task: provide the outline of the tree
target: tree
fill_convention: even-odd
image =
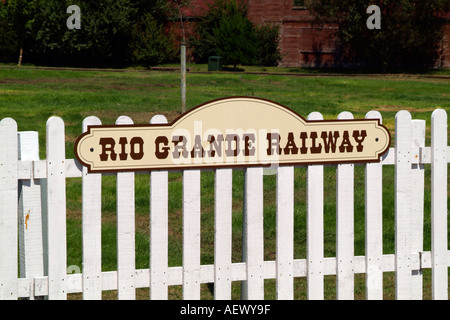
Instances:
[[[193,57],[197,63],[204,63],[208,62],[208,58],[211,56],[217,55],[216,48],[216,38],[214,34],[214,29],[218,27],[219,24],[223,19],[227,19],[232,16],[239,13],[241,15],[245,17],[247,16],[247,7],[245,1],[235,0],[215,0],[209,3],[207,12],[195,26],[195,37],[191,37],[189,40],[190,45],[194,48]]]
[[[36,13],[38,1],[34,0],[30,1],[24,0],[18,0],[14,1],[9,1],[2,5],[1,12],[1,17],[3,21],[3,27],[10,35],[3,35],[1,41],[8,37],[10,49],[19,53],[18,65],[21,66],[24,46],[27,42],[28,45],[27,39],[29,39],[34,17]]]
[[[307,0],[307,6],[320,24],[326,21],[336,22],[339,27],[337,34],[346,59],[357,65],[381,68],[385,70],[390,70],[410,68],[425,68],[433,66],[438,56],[438,48],[443,35],[442,30],[445,21],[439,14],[450,8],[450,0],[376,0],[369,3],[365,0]],[[369,16],[366,11],[369,4],[378,6],[381,10],[381,29],[369,29],[365,23]]]
[[[255,62],[255,58],[257,53],[256,48],[256,39],[252,23],[240,13],[237,12],[228,17],[224,16],[213,30],[216,51],[218,55],[223,57],[224,63],[233,65],[235,71],[238,64],[251,64]]]
[[[134,25],[131,33],[130,52],[131,58],[134,63],[146,66],[147,67],[153,66],[173,60],[176,55],[175,47],[173,45],[174,42],[171,36],[166,34],[163,27],[159,22],[155,20],[151,14],[148,14],[140,19],[138,23]]]

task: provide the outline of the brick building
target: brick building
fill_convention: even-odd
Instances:
[[[302,66],[334,66],[339,60],[339,51],[335,34],[337,26],[331,24],[320,27],[311,25],[312,17],[306,7],[302,6],[303,0],[248,0],[248,17],[255,24],[270,23],[278,24],[280,27],[280,36],[281,38],[280,47],[282,55],[282,60],[279,66],[297,67]],[[450,22],[445,26],[443,42],[440,45],[440,57],[436,63],[436,67],[450,68]],[[183,11],[188,20],[188,33],[196,19],[206,13],[208,6],[205,4],[212,0],[192,0],[192,7]]]

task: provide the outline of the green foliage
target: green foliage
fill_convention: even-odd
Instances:
[[[15,1],[9,1],[4,4],[0,2],[0,57],[3,57],[6,61],[10,61],[19,57],[19,49],[28,45],[27,39],[31,38],[31,31],[37,9],[38,0],[27,1],[25,0],[17,0]]]
[[[196,36],[190,38],[190,44],[195,48],[193,56],[197,63],[207,63],[208,57],[218,55],[223,56],[224,63],[234,65],[242,63],[247,64],[272,65],[277,65],[281,58],[280,52],[278,47],[279,43],[279,27],[274,25],[269,25],[255,26],[247,19],[247,1],[231,0],[215,0],[210,5],[207,13],[196,26],[195,32]]]
[[[265,66],[277,66],[281,59],[281,54],[279,46],[280,38],[280,28],[278,25],[266,24],[264,25],[255,26],[255,34],[257,41],[257,64]]]
[[[364,0],[308,0],[308,6],[320,22],[333,20],[339,24],[338,36],[345,54],[344,59],[359,65],[376,67],[388,70],[411,68],[425,68],[433,66],[438,56],[438,47],[442,38],[442,27],[446,21],[438,14],[450,8],[450,0],[377,0],[369,3]],[[366,22],[369,16],[365,11],[370,4],[378,5],[381,10],[381,29],[367,29]]]
[[[230,16],[223,16],[222,18],[213,30],[216,51],[218,55],[223,57],[224,63],[234,65],[234,70],[238,64],[252,64],[255,62],[256,52],[256,39],[252,24],[249,20],[240,13],[237,12]]]
[[[147,67],[156,65],[174,60],[177,51],[173,45],[174,42],[173,37],[165,33],[163,26],[159,23],[149,14],[147,14],[136,24],[133,27],[131,34],[130,53],[132,62],[137,64],[146,66]]]
[[[143,41],[152,40],[161,33],[159,32],[152,38],[149,33],[155,19],[162,20],[166,19],[168,2],[160,0],[105,0],[99,1],[79,0],[75,3],[81,8],[81,29],[68,29],[66,23],[71,14],[65,11],[74,2],[69,0],[36,0],[30,1],[20,0],[16,1],[10,0],[6,4],[0,3],[0,61],[12,61],[18,57],[19,48],[24,47],[24,61],[33,63],[50,65],[87,66],[122,66],[136,60],[142,60],[144,55],[151,56],[161,50],[161,42],[166,40],[166,50],[162,50],[163,60],[167,59],[167,52],[173,39],[166,37],[162,40],[142,45]],[[143,17],[148,17],[150,21],[143,23]],[[138,31],[146,29],[148,33]],[[143,50],[150,51],[145,54]],[[147,35],[147,39],[141,38]]]

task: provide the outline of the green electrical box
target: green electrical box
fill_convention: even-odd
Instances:
[[[208,60],[208,71],[222,71],[223,67],[223,61],[222,57],[218,56],[210,56]]]

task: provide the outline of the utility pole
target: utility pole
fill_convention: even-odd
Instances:
[[[182,113],[186,113],[186,43],[184,26],[183,22],[183,18],[179,3],[178,4],[178,0],[176,3],[180,19],[181,26],[182,30],[182,39],[180,47],[181,72],[181,109]]]

